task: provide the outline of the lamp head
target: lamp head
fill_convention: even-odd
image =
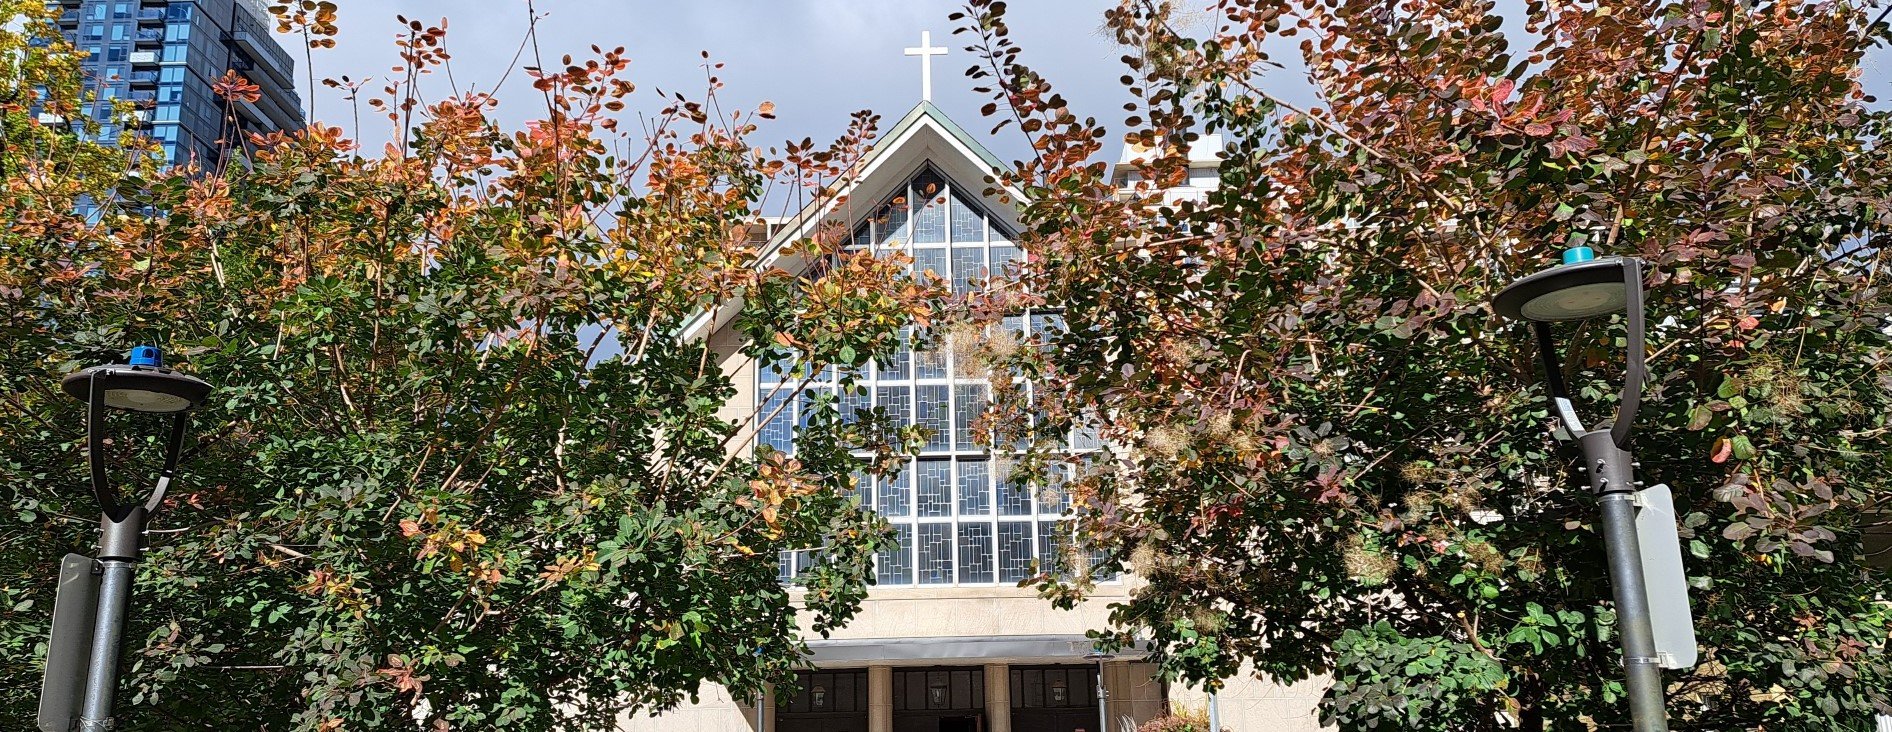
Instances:
[[[1495,311],[1508,318],[1545,322],[1581,320],[1626,310],[1628,292],[1625,280],[1625,260],[1620,257],[1595,258],[1587,247],[1577,247],[1565,253],[1564,263],[1536,273],[1510,284],[1493,299]]]
[[[80,401],[89,401],[93,386],[104,390],[104,402],[107,407],[145,413],[176,413],[198,407],[210,393],[211,385],[199,379],[162,366],[162,355],[156,347],[140,346],[131,351],[127,364],[111,364],[89,367],[66,376],[62,381],[62,390]]]

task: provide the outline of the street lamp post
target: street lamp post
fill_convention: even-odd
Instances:
[[[1497,295],[1492,306],[1502,316],[1531,322],[1557,419],[1584,455],[1582,467],[1598,500],[1626,672],[1626,688],[1635,731],[1664,732],[1667,727],[1663,685],[1636,524],[1638,483],[1633,470],[1638,466],[1628,449],[1645,379],[1645,330],[1641,260],[1631,257],[1596,258],[1588,247],[1575,247],[1564,252],[1563,263],[1514,282]],[[1627,357],[1625,377],[1614,421],[1608,429],[1586,430],[1569,397],[1551,330],[1552,322],[1584,320],[1623,311],[1627,321]]]
[[[1096,690],[1099,712],[1099,732],[1108,732],[1109,728],[1107,704],[1107,690],[1105,682],[1105,662],[1114,659],[1115,655],[1098,650],[1090,652],[1084,656],[1085,660],[1092,660],[1096,662],[1098,667],[1098,676]]]
[[[42,730],[61,732],[70,729],[75,717],[81,732],[100,732],[114,728],[112,713],[120,648],[145,524],[161,505],[179,463],[190,410],[202,403],[212,388],[206,382],[164,367],[158,348],[142,346],[132,349],[126,364],[94,365],[63,378],[62,390],[87,404],[87,441],[92,490],[101,510],[101,537],[97,559],[68,555],[65,567],[78,567],[78,572],[61,572],[60,599],[68,601],[57,603],[38,720]],[[150,493],[141,498],[123,499],[111,489],[106,463],[107,413],[111,409],[172,416],[162,468]],[[90,619],[89,628],[60,628],[65,618]]]

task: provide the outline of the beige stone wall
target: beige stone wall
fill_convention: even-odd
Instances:
[[[1168,708],[1164,683],[1154,675],[1156,667],[1152,664],[1127,662],[1110,662],[1105,665],[1105,684],[1108,694],[1106,709],[1112,732],[1131,732],[1139,725],[1164,714]]]
[[[710,338],[711,357],[726,375],[733,381],[736,395],[717,411],[718,418],[728,422],[745,425],[744,430],[729,443],[731,450],[746,453],[753,448],[752,442],[757,426],[750,421],[756,410],[756,361],[741,354],[742,336],[732,328],[726,327],[714,332]]]
[[[1089,601],[1070,611],[1059,610],[1038,596],[1036,590],[1006,586],[982,587],[894,587],[873,589],[861,612],[844,628],[832,632],[833,639],[859,639],[1026,635],[1079,634],[1106,625],[1109,602],[1124,597],[1122,586],[1106,585]],[[804,612],[799,620],[806,634],[813,618]]]
[[[727,690],[716,684],[704,684],[698,704],[688,704],[660,715],[624,715],[619,718],[617,728],[621,732],[740,732],[756,730],[754,700],[738,700],[731,698]],[[767,721],[772,729],[773,704],[765,702],[764,709],[769,712]]]
[[[1318,705],[1331,681],[1325,677],[1317,677],[1293,684],[1285,684],[1257,677],[1252,668],[1244,666],[1243,675],[1228,680],[1218,696],[1221,725],[1231,732],[1315,732],[1334,728],[1321,726]],[[1176,684],[1169,687],[1169,698],[1173,706],[1196,711],[1207,711],[1208,695],[1203,691]]]

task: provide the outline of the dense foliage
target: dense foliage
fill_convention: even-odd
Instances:
[[[155,170],[146,144],[127,138],[119,149],[84,141],[86,93],[39,0],[0,0],[0,222],[0,498],[0,728],[30,729],[59,555],[92,550],[98,513],[85,487],[81,405],[56,392],[59,376],[150,342],[217,389],[194,419],[182,475],[154,525],[138,580],[121,693],[121,729],[610,729],[624,712],[674,705],[711,680],[746,699],[767,683],[788,683],[803,652],[798,609],[823,633],[859,608],[882,529],[845,494],[860,463],[847,448],[900,444],[873,424],[817,418],[803,436],[823,449],[751,457],[752,424],[718,414],[737,392],[707,340],[686,337],[692,315],[735,303],[757,351],[795,349],[814,363],[860,364],[890,347],[901,326],[928,312],[936,293],[909,280],[904,262],[837,255],[819,287],[760,265],[753,210],[772,183],[827,197],[870,143],[876,119],[864,113],[832,149],[796,144],[776,154],[748,142],[773,106],[731,114],[718,106],[714,77],[702,97],[635,95],[622,49],[526,68],[546,106],[542,118],[508,133],[488,118],[495,99],[473,92],[426,98],[419,83],[446,65],[445,30],[402,21],[403,68],[379,95],[343,80],[396,140],[370,157],[333,126],[228,141],[238,152],[224,170]],[[115,417],[111,459],[119,484],[142,490],[153,466],[155,423]],[[794,603],[776,577],[778,549],[827,547]],[[614,117],[630,103],[651,107],[635,137],[618,132]],[[234,74],[217,85],[233,105],[258,89]],[[820,257],[839,246],[827,232],[791,250]],[[320,8],[298,22],[322,45],[328,12]],[[107,204],[94,222],[76,213],[84,195]]]
[[[1314,0],[1123,1],[1105,25],[1121,44],[1130,104],[1119,135],[1071,109],[1008,36],[1002,2],[973,1],[959,31],[982,61],[968,72],[994,97],[986,112],[1029,137],[1036,154],[1004,175],[1024,189],[1029,261],[1014,292],[984,312],[1044,302],[1064,307],[1069,329],[1046,350],[990,354],[1041,379],[1036,421],[1010,420],[1017,432],[1097,422],[1108,446],[1072,484],[1086,536],[1141,575],[1130,599],[1114,608],[1117,638],[1147,637],[1168,674],[1224,679],[1246,664],[1275,679],[1332,676],[1324,713],[1343,729],[1585,729],[1626,723],[1617,641],[1595,511],[1570,451],[1555,442],[1527,330],[1492,314],[1491,295],[1576,243],[1649,262],[1650,375],[1636,446],[1645,479],[1674,487],[1684,535],[1703,662],[1666,676],[1676,729],[1858,729],[1892,708],[1889,581],[1862,549],[1862,533],[1892,494],[1885,435],[1892,394],[1882,236],[1892,221],[1892,162],[1881,140],[1892,118],[1859,88],[1862,51],[1885,34],[1863,4],[1644,0],[1531,1],[1501,15],[1493,2]],[[1594,419],[1612,408],[1624,345],[1620,317],[1560,328],[1564,376]],[[1219,133],[1219,188],[1179,200],[1157,192],[1186,181],[1189,150]],[[1121,139],[1146,153],[1121,192],[1098,159]],[[1291,106],[1279,91],[1303,82],[1281,70],[1300,67],[1315,105]],[[1085,584],[1046,581],[1047,595],[1070,601]]]

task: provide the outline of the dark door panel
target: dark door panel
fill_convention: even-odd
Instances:
[[[1074,732],[1080,729],[1090,732],[1097,732],[1097,715],[1094,709],[1086,710],[1014,709],[1012,717],[1012,732]]]
[[[838,716],[819,716],[779,715],[774,728],[776,732],[867,732],[868,726],[866,714]]]

